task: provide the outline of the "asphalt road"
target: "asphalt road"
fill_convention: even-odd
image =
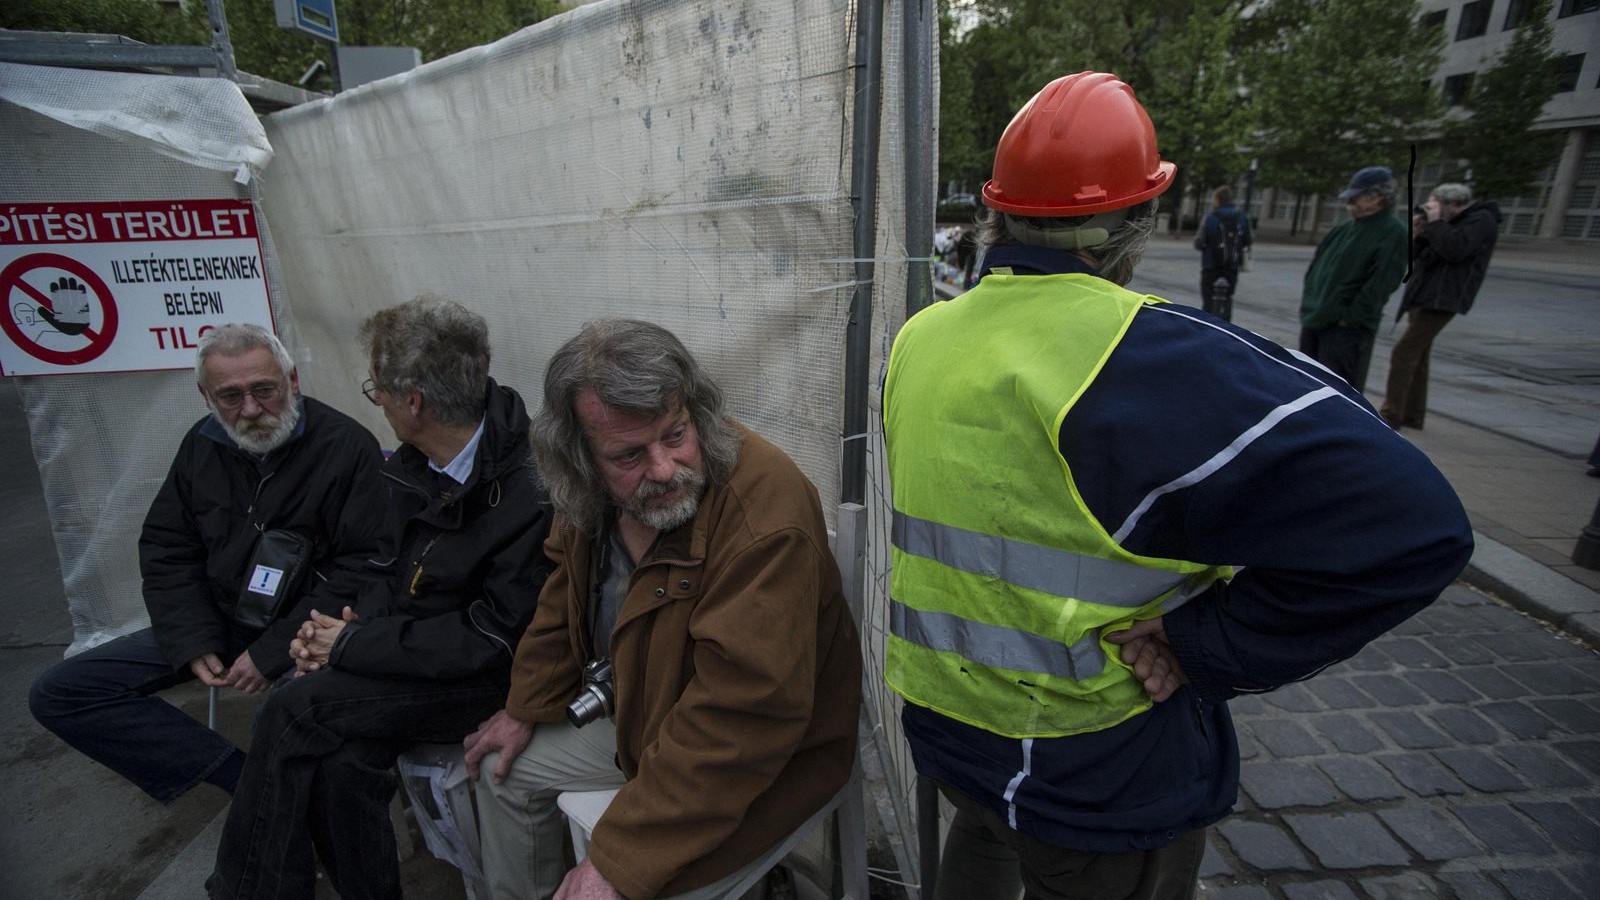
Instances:
[[[1436,340],[1431,363],[1430,415],[1440,414],[1575,458],[1587,457],[1600,433],[1600,281],[1511,248],[1495,256],[1475,305],[1468,315],[1455,317]],[[1313,253],[1310,246],[1263,243],[1255,248],[1252,271],[1242,273],[1235,299],[1235,322],[1288,346],[1296,346],[1301,279]],[[1198,255],[1186,239],[1157,238],[1151,243],[1130,287],[1198,307]],[[1380,331],[1367,386],[1368,398],[1383,395],[1390,351],[1405,326],[1391,325],[1399,300],[1398,290],[1386,308],[1386,323]]]

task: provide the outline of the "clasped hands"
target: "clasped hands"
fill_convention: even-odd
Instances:
[[[354,621],[359,617],[350,606],[344,606],[339,620],[312,609],[307,621],[302,624],[290,646],[290,654],[295,666],[295,677],[300,677],[317,671],[327,666],[335,642],[347,623]]]
[[[1107,635],[1105,640],[1121,646],[1120,656],[1123,662],[1129,665],[1153,701],[1159,703],[1169,698],[1187,679],[1167,638],[1162,617],[1136,622],[1128,629]]]

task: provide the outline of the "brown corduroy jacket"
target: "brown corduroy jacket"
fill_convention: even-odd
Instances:
[[[711,883],[736,871],[800,825],[844,785],[854,764],[862,665],[856,628],[845,602],[816,490],[783,451],[743,427],[740,456],[727,484],[709,487],[693,521],[660,536],[635,569],[610,640],[615,679],[618,762],[627,782],[594,830],[588,854],[599,871],[630,900],[674,894]],[[543,589],[536,614],[517,651],[507,709],[515,719],[532,722],[560,722],[580,683],[594,540],[558,516],[545,549],[556,567]]]

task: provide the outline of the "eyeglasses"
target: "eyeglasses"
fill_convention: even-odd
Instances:
[[[373,379],[369,377],[365,379],[361,386],[361,391],[367,400],[374,405],[381,405],[381,402],[377,396],[381,389],[377,387]]]
[[[264,405],[276,399],[281,391],[281,385],[269,383],[252,386],[249,390],[227,389],[211,393],[212,400],[219,407],[230,411],[241,408],[247,396],[255,399],[259,405]]]

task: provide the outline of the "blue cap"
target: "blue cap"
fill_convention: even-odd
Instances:
[[[1394,180],[1393,172],[1387,167],[1383,166],[1369,166],[1361,169],[1353,175],[1347,188],[1338,195],[1339,200],[1346,202],[1368,191],[1379,187]]]

